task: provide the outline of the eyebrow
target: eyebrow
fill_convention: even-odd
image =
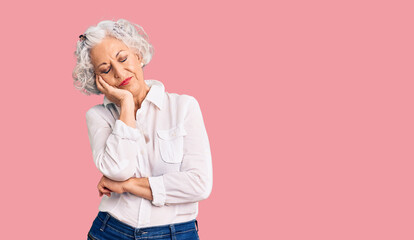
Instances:
[[[101,65],[105,64],[109,64],[105,62],[101,63],[99,66],[98,64],[98,69]],[[115,57],[119,56],[117,55],[122,51],[126,51],[124,50],[120,50],[116,55]]]

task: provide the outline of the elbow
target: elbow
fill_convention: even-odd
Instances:
[[[205,180],[203,184],[200,184],[196,192],[196,199],[199,201],[207,199],[210,195],[212,191],[212,181],[210,178],[209,180]]]
[[[203,200],[207,199],[210,195],[212,190],[212,188],[210,187],[208,188],[207,188],[199,194],[199,199],[200,201]]]
[[[102,155],[97,159],[96,164],[96,166],[101,173],[108,178],[115,181],[125,181],[134,176],[135,172],[135,168],[131,164],[127,164],[127,161],[124,161],[125,164],[108,164],[108,161],[104,161],[103,159],[104,155]]]

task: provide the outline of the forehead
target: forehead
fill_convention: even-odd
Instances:
[[[93,47],[90,52],[90,56],[93,64],[95,65],[104,62],[109,58],[115,58],[115,55],[121,50],[127,50],[129,49],[122,41],[112,37],[106,37],[98,44]]]

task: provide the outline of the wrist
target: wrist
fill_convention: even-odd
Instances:
[[[130,192],[130,194],[132,190],[138,188],[150,188],[149,179],[146,177],[139,178],[133,177],[125,181],[125,183],[123,187],[125,193],[126,192]]]
[[[122,98],[120,102],[121,106],[122,107],[126,106],[129,107],[133,107],[134,105],[133,97],[128,95],[126,96],[123,98]]]
[[[123,192],[131,192],[131,189],[133,189],[133,187],[135,179],[138,179],[134,177],[132,177],[130,178],[124,182],[123,187]]]

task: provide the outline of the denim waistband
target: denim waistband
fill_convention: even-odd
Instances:
[[[190,221],[178,223],[156,226],[139,228],[135,228],[113,217],[107,212],[99,211],[97,218],[102,221],[102,225],[100,226],[100,230],[104,231],[105,227],[109,226],[115,229],[119,232],[127,236],[134,236],[136,237],[141,236],[150,237],[154,235],[162,235],[166,234],[183,232],[195,229],[198,231],[198,224],[196,219]]]

